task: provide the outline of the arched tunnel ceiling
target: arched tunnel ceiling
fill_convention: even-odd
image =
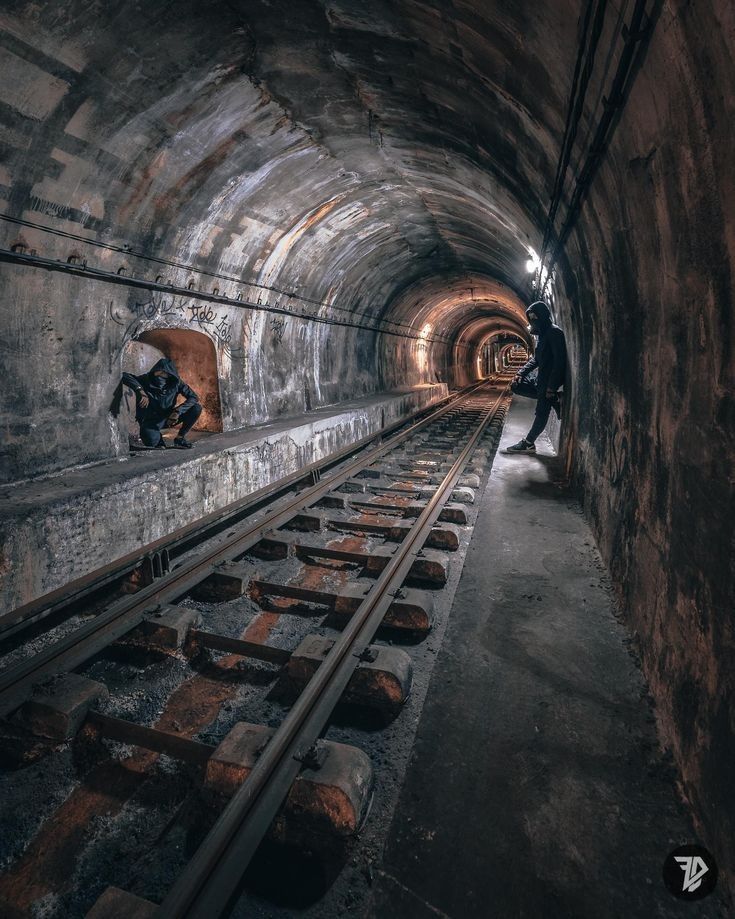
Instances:
[[[530,344],[524,303],[512,289],[498,281],[481,275],[469,274],[431,277],[410,287],[388,304],[387,308],[395,321],[411,321],[422,337],[429,338],[437,336],[468,347],[476,346],[494,331],[512,331]]]
[[[373,316],[399,314],[414,325],[422,320],[404,309],[404,294],[421,284],[429,297],[460,276],[494,278],[519,295],[528,292],[525,264],[531,246],[537,247],[563,126],[564,106],[576,45],[577,3],[414,2],[361,4],[347,0],[305,0],[120,3],[97,14],[83,1],[43,2],[6,4],[0,23],[5,35],[2,65],[16,78],[5,82],[0,99],[21,109],[7,144],[8,214],[37,210],[82,221],[89,233],[196,265],[214,267]],[[33,60],[54,74],[49,80]],[[29,245],[43,244],[31,231]]]
[[[7,384],[0,412],[0,482],[116,457],[126,448],[109,410],[127,342],[142,331],[185,320],[140,317],[141,302],[169,284],[192,290],[185,323],[196,322],[219,273],[247,282],[258,280],[335,307],[285,319],[229,301],[213,308],[228,334],[217,342],[223,424],[227,431],[401,387],[460,385],[470,379],[479,348],[495,332],[523,335],[521,304],[531,293],[525,264],[530,248],[538,252],[555,178],[580,35],[581,0],[111,0],[6,0],[0,6],[0,196],[2,227],[3,276],[0,345]],[[732,558],[731,527],[735,228],[732,158],[735,10],[732,0],[598,3],[606,13],[554,230],[579,215],[560,259],[555,303],[567,336],[570,374],[562,425],[565,466],[583,488],[603,558],[627,603],[667,747],[675,751],[686,793],[729,864],[735,864],[731,746],[709,742],[726,732],[735,693],[731,658]],[[73,278],[66,261],[76,250],[92,269]],[[380,322],[381,316],[411,324],[414,340]],[[128,273],[118,286],[94,278],[92,270]],[[429,322],[442,337],[436,345],[420,337]],[[618,127],[595,143],[608,114]],[[646,22],[632,28],[634,11],[646,6]],[[571,206],[580,188],[586,194],[580,210]],[[622,59],[625,86],[614,92]],[[355,314],[338,325],[337,308]]]

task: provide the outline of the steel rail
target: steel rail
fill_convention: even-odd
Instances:
[[[372,640],[396,593],[403,583],[430,530],[456,485],[470,456],[486,427],[495,416],[507,392],[507,387],[480,421],[473,434],[418,518],[316,672],[264,749],[250,774],[227,804],[218,820],[156,912],[161,919],[212,919],[227,913],[237,894],[246,868],[297,776],[305,753],[318,739],[358,663],[360,655]]]
[[[148,611],[156,604],[174,602],[216,570],[217,566],[244,553],[272,530],[277,528],[345,482],[356,473],[454,409],[472,394],[448,404],[354,460],[341,470],[300,493],[281,508],[275,509],[259,521],[240,530],[223,544],[210,548],[203,557],[194,558],[132,595],[121,599],[93,619],[32,657],[0,672],[0,717],[7,717],[28,698],[33,685],[59,673],[74,669],[141,623]]]
[[[72,582],[5,613],[0,614],[0,641],[4,641],[23,629],[49,616],[61,614],[66,606],[82,602],[92,594],[131,572],[149,556],[167,549],[173,559],[175,550],[193,541],[213,538],[221,531],[238,523],[240,518],[252,513],[264,504],[278,499],[302,481],[315,475],[321,477],[325,472],[375,441],[379,441],[418,418],[448,405],[453,405],[489,381],[485,380],[448,395],[430,407],[417,410],[409,416],[355,442],[346,447],[240,499],[137,550]]]

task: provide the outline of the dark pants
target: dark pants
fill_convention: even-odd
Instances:
[[[169,415],[160,419],[144,417],[139,420],[141,440],[145,445],[151,447],[158,446],[162,441],[161,429],[167,426]],[[176,437],[184,437],[192,428],[201,414],[202,408],[201,404],[195,402],[179,415],[179,422],[182,428]]]
[[[558,396],[551,400],[545,398],[545,388],[540,392],[536,384],[526,381],[511,384],[511,389],[515,394],[536,400],[535,418],[531,428],[525,439],[527,443],[533,443],[546,426],[551,411],[558,399]]]

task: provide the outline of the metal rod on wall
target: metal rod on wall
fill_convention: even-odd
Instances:
[[[452,344],[449,339],[437,336],[424,338],[418,333],[414,335],[404,332],[381,328],[377,326],[353,321],[322,317],[303,311],[296,313],[287,309],[262,303],[253,303],[245,300],[154,281],[150,281],[87,266],[4,249],[0,249],[0,261],[25,267],[35,268],[67,274],[86,280],[95,280],[122,286],[176,295],[188,299],[199,299],[235,308],[265,312],[328,325],[354,328],[385,335],[435,343]],[[249,286],[241,281],[241,286]]]

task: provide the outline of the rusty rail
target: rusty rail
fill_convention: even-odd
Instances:
[[[436,419],[438,410],[453,405],[487,382],[481,381],[449,395],[428,408],[420,409],[409,416],[372,434],[245,497],[205,516],[144,547],[26,604],[0,615],[0,643],[43,619],[53,617],[57,621],[77,612],[75,607],[132,572],[149,557],[166,553],[171,560],[186,550],[190,544],[212,538],[262,507],[276,500],[301,483],[318,481],[330,470],[372,443],[378,443],[407,425],[430,417]]]
[[[265,515],[260,521],[238,527],[226,542],[206,550],[203,556],[192,559],[132,595],[120,599],[94,618],[32,657],[8,668],[0,673],[0,717],[6,717],[26,701],[34,685],[56,674],[73,670],[141,623],[147,613],[157,604],[174,603],[216,570],[218,566],[246,552],[268,533],[315,503],[360,471],[450,411],[485,383],[481,382],[435,411],[356,458],[341,469],[302,491],[282,506]]]
[[[251,773],[232,798],[182,874],[156,912],[163,919],[212,919],[226,914],[237,895],[246,868],[287,794],[301,767],[301,753],[316,742],[356,668],[360,656],[373,639],[395,595],[405,579],[427,536],[456,485],[470,456],[486,427],[495,416],[506,394],[506,388],[485,414],[460,454],[328,654],[261,754]]]

